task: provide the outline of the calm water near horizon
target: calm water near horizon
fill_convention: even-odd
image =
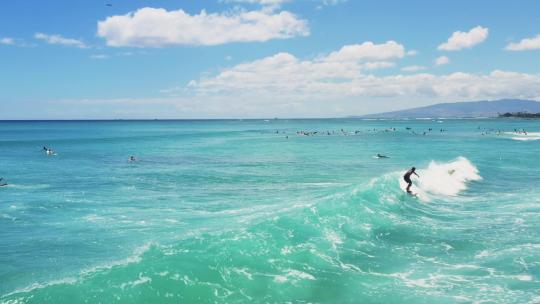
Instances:
[[[264,119],[259,120],[71,121],[0,121],[0,175],[9,186],[0,187],[0,303],[434,303],[539,303],[540,295],[540,121],[515,119],[375,120],[345,119]],[[419,197],[411,197],[402,190],[401,174],[414,165],[421,177],[413,179]],[[46,156],[42,147],[53,148],[58,155]],[[373,157],[378,153],[391,157],[383,160]],[[127,160],[132,154],[138,158],[134,163]]]

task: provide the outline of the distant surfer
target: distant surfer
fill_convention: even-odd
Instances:
[[[388,156],[382,155],[378,153],[376,156],[378,158],[390,158]]]
[[[411,175],[414,174],[418,177],[420,176],[414,171],[416,170],[415,167],[413,167],[405,173],[403,177],[406,183],[407,181],[408,185],[406,188],[407,193],[412,194],[412,193],[410,190],[411,185],[412,187]]]
[[[137,161],[136,157],[134,156],[130,156],[129,158],[129,162],[133,162]]]
[[[7,186],[7,183],[1,182],[5,179],[1,178],[0,179],[0,187]]]
[[[48,148],[44,146],[43,149],[47,155],[55,155],[55,154],[54,150]]]

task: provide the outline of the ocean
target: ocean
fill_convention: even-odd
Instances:
[[[311,119],[299,120],[273,119],[265,120],[109,121],[0,121],[0,175],[8,185],[0,188],[0,303],[414,303],[540,303],[540,121],[515,119],[437,119],[409,120]],[[412,167],[417,167],[412,196],[404,192],[403,173]],[[55,151],[55,155],[46,155],[44,146]],[[378,152],[390,158],[375,158]]]

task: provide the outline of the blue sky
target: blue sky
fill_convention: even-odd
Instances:
[[[268,0],[164,1],[36,1],[18,0],[0,3],[0,119],[181,118],[331,117],[353,115],[392,110],[443,102],[506,98],[540,99],[540,1],[520,1],[519,5],[499,1],[420,1]]]

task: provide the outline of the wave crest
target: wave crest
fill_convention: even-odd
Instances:
[[[460,156],[453,161],[445,163],[439,163],[432,160],[426,169],[417,170],[419,176],[413,183],[411,190],[419,195],[417,196],[424,201],[430,201],[433,197],[446,196],[456,196],[461,192],[467,189],[467,184],[471,181],[477,181],[482,179],[477,168],[465,157]],[[400,184],[402,188],[406,188],[406,184],[400,176]]]

